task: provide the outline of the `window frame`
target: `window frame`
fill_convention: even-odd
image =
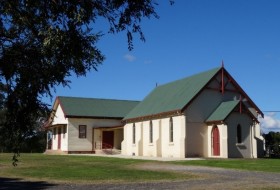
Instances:
[[[174,132],[173,119],[174,118],[170,117],[169,122],[169,142],[172,143],[174,142]]]
[[[152,144],[153,142],[153,125],[152,120],[150,120],[149,127],[149,143]]]
[[[86,139],[87,135],[87,125],[79,125],[79,138],[82,139]]]
[[[237,144],[242,144],[242,128],[240,124],[238,124],[237,127],[236,132],[237,132],[236,136]]]
[[[133,123],[132,128],[132,144],[135,144],[136,140],[136,134],[135,123]]]

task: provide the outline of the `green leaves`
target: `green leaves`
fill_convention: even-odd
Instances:
[[[73,73],[80,77],[93,69],[97,70],[98,66],[104,61],[105,57],[96,45],[100,37],[108,32],[115,33],[124,31],[127,32],[128,46],[129,51],[133,49],[133,35],[137,33],[140,35],[140,40],[144,41],[145,39],[140,25],[142,18],[158,17],[155,11],[155,2],[151,0],[81,0],[77,1],[67,0],[46,0],[42,1],[24,0],[0,0],[0,83],[6,86],[6,90],[3,95],[6,112],[6,119],[2,128],[8,131],[1,134],[7,134],[12,133],[10,141],[14,143],[14,152],[18,152],[18,144],[34,129],[34,123],[40,114],[48,114],[47,105],[41,101],[41,97],[47,96],[51,96],[51,92],[57,85],[61,85],[67,86],[71,82],[65,79]],[[95,32],[92,29],[97,19],[103,19],[107,21],[110,26],[107,31]]]

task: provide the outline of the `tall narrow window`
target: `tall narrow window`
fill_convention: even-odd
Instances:
[[[149,142],[152,143],[153,143],[153,125],[152,120],[150,120],[149,131]]]
[[[132,130],[132,143],[135,144],[135,140],[136,141],[135,139],[135,134],[136,136],[135,132],[136,134],[135,127],[135,123],[133,123]]]
[[[86,130],[87,126],[85,125],[79,125],[79,138],[86,138]]]
[[[169,121],[169,142],[173,142],[173,121],[172,116]]]
[[[242,133],[241,126],[242,125],[238,124],[237,129],[237,143],[242,143]]]

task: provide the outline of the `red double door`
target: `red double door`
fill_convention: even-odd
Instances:
[[[113,148],[114,144],[114,131],[103,131],[102,136],[103,137],[102,140],[102,149],[111,148]]]

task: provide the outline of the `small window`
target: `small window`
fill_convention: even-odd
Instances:
[[[149,142],[152,143],[153,143],[153,125],[152,120],[150,120],[149,131]]]
[[[242,130],[240,124],[238,124],[237,129],[237,143],[242,143]]]
[[[134,145],[136,140],[135,137],[136,133],[135,135],[136,131],[135,130],[135,123],[133,123],[132,131],[132,135],[133,139],[132,138],[132,142]]]
[[[173,121],[172,116],[169,121],[169,142],[171,142],[172,144],[173,140]]]
[[[86,130],[87,126],[85,125],[79,125],[79,138],[86,138]]]

